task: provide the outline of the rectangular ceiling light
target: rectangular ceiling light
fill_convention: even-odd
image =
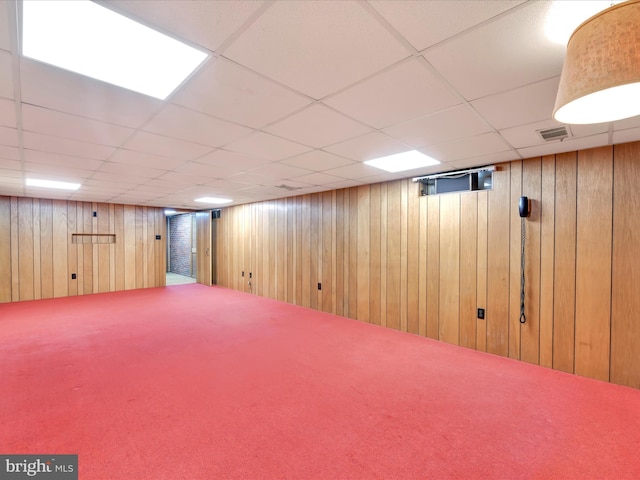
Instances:
[[[203,197],[193,200],[196,202],[206,203],[211,204],[224,204],[232,202],[234,200],[224,198],[212,197]]]
[[[134,21],[109,9],[87,0],[59,1],[24,0],[23,4],[22,29],[22,52],[23,56],[153,97],[164,100],[200,65],[207,59],[208,54]]]
[[[26,179],[26,185],[36,187],[50,188],[68,190],[78,190],[82,184],[56,181],[45,180],[37,179]]]
[[[440,162],[416,150],[413,150],[366,161],[364,163],[371,166],[393,173],[436,165],[440,163]]]

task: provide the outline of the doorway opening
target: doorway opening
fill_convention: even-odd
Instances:
[[[166,286],[192,283],[196,283],[197,272],[196,241],[196,216],[194,213],[176,214],[167,217],[167,263]]]

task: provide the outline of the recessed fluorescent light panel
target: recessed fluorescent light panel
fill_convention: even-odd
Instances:
[[[24,0],[23,5],[22,54],[26,57],[163,100],[167,98],[209,55],[203,52],[88,0],[59,1]]]
[[[177,211],[175,210],[170,209],[166,209],[165,211],[164,209],[164,214],[167,216],[173,215],[177,213]]]
[[[366,161],[365,164],[393,173],[436,165],[440,163],[440,162],[416,150],[413,150]]]
[[[211,204],[224,204],[232,202],[234,200],[229,199],[214,197],[203,197],[193,200],[196,202],[206,203]]]
[[[82,184],[56,181],[45,180],[35,179],[26,179],[26,185],[36,187],[50,188],[68,190],[78,190]]]

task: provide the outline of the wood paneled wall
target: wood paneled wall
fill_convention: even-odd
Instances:
[[[417,184],[404,180],[226,208],[217,222],[217,258],[218,284],[264,296],[580,375],[640,388],[640,254],[640,143],[554,155],[502,164],[494,174],[492,191],[420,197]],[[531,200],[531,216],[526,220],[526,324],[519,323],[521,225],[516,200],[523,194]],[[476,308],[486,308],[486,319],[477,319]]]
[[[18,301],[51,298],[166,285],[166,227],[163,209],[137,206],[0,196],[0,302]],[[115,234],[115,244],[72,243],[72,234]],[[161,235],[161,240],[155,240],[155,235]]]

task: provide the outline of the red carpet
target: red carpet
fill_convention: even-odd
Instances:
[[[577,377],[225,289],[188,285],[162,288],[0,305],[0,454],[78,453],[80,479],[378,479],[640,479],[640,391]]]

